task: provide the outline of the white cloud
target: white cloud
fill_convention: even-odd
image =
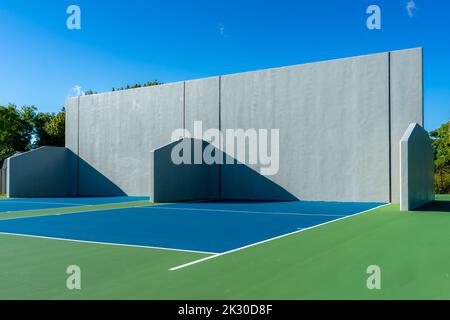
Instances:
[[[223,24],[221,23],[219,23],[219,32],[221,36],[224,36],[225,34],[225,28]]]
[[[414,0],[412,0],[407,2],[406,7],[407,12],[410,18],[413,18],[415,15],[415,10],[417,10],[417,7]]]
[[[83,93],[81,86],[77,85],[74,85],[70,90],[68,96],[69,97],[83,96],[84,95],[84,91]]]

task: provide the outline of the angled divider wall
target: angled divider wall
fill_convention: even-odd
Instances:
[[[187,155],[180,149],[189,150],[195,150],[197,143],[202,153],[208,147],[213,147],[204,141],[188,138],[171,143],[151,151],[150,156],[150,200],[154,202],[168,202],[213,199],[218,199],[218,174],[217,165],[208,165],[203,162],[196,164],[194,162],[194,154]],[[172,161],[172,157],[189,158],[191,164],[176,164]],[[217,153],[217,148],[213,150]]]
[[[8,158],[7,193],[8,197],[64,197],[76,195],[76,157],[69,149],[62,147],[42,147],[34,150],[16,155]]]
[[[400,148],[400,159],[399,163],[400,173],[400,210],[405,211],[412,210],[424,205],[434,200],[434,161],[433,150],[428,133],[417,123],[411,123],[405,132],[399,144]]]

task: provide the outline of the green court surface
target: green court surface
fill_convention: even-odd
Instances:
[[[241,250],[223,255],[174,271],[168,269],[208,256],[207,254],[65,241],[0,234],[0,299],[450,299],[450,196],[437,196],[437,201],[420,211],[400,212],[397,203]],[[66,285],[66,268],[70,265],[78,265],[81,269],[81,290],[67,290]],[[366,284],[368,276],[366,269],[371,265],[378,265],[381,269],[381,290],[368,290]],[[15,213],[14,216],[68,213],[75,208]]]

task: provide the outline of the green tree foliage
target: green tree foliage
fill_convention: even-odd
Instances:
[[[442,194],[446,193],[450,193],[450,121],[449,121],[430,133],[430,135],[434,149],[435,165],[435,189],[436,193]]]
[[[58,114],[50,113],[45,113],[41,112],[37,113],[37,109],[33,106],[26,106],[20,109],[11,104],[7,106],[0,106],[0,160],[7,157],[16,151],[24,152],[36,147],[45,146],[64,146],[65,142],[65,112],[64,107]]]
[[[148,81],[143,84],[137,83],[133,85],[129,85],[128,83],[125,87],[120,87],[116,88],[114,87],[113,86],[112,91],[116,91],[127,90],[131,89],[144,87],[155,86],[163,84],[163,83],[156,80],[152,81]]]
[[[28,151],[31,147],[31,142],[33,134],[33,120],[36,114],[36,108],[32,106],[26,106],[19,110],[14,104],[10,104],[7,106],[0,106],[0,159],[4,159],[10,155],[15,151]]]
[[[88,90],[83,94],[86,95],[91,95],[96,94],[98,93],[92,90]]]
[[[56,114],[54,113],[38,113],[34,119],[35,133],[35,140],[33,143],[33,147],[48,146],[59,146],[61,147],[65,145],[65,110],[63,107],[60,112]]]

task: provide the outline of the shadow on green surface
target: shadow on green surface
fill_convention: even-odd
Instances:
[[[440,200],[436,200],[434,201],[429,203],[421,207],[414,211],[423,211],[442,212],[450,212],[450,201]]]

